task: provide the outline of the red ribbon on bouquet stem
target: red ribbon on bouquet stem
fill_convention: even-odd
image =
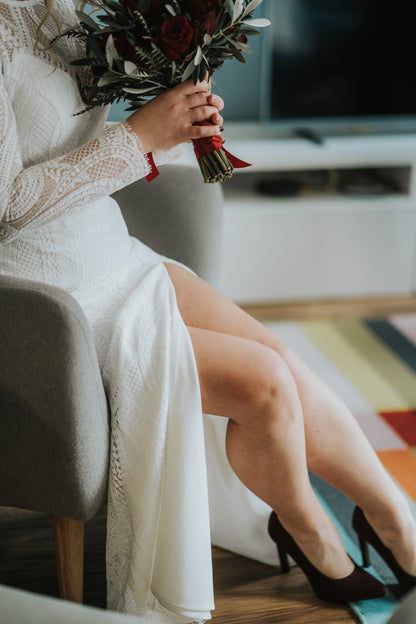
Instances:
[[[151,169],[149,173],[146,177],[147,182],[149,182],[149,183],[154,180],[158,175],[159,177],[159,172],[154,161],[153,155],[152,152],[148,152],[146,155],[148,162],[149,165]]]
[[[234,168],[244,168],[252,166],[252,165],[236,157],[225,149],[224,149],[223,145],[225,141],[223,137],[219,135],[215,135],[211,136],[192,140],[195,154],[198,159],[215,151],[221,149],[223,149]],[[216,125],[211,121],[206,120],[204,121],[195,123],[196,126],[205,126]]]
[[[231,164],[235,168],[244,168],[252,166],[252,165],[236,157],[225,149],[223,148],[224,141],[223,137],[219,135],[215,135],[207,137],[192,140],[194,151],[198,160],[202,157],[221,149],[224,151]],[[153,181],[159,174],[151,152],[146,154],[151,169],[145,180],[149,182]],[[206,126],[215,125],[212,121],[207,121],[198,122],[193,125]]]

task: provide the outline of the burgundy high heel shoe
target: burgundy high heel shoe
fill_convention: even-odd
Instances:
[[[380,582],[354,563],[354,570],[346,577],[339,579],[333,579],[325,575],[315,568],[306,557],[290,535],[281,524],[276,514],[272,512],[269,519],[268,529],[270,537],[276,542],[282,573],[288,572],[290,568],[287,555],[289,554],[296,562],[307,577],[312,588],[317,597],[328,602],[345,603],[371,599],[384,597],[388,589]]]
[[[379,554],[390,568],[396,577],[399,584],[400,589],[403,594],[416,586],[416,577],[405,572],[397,562],[391,551],[384,545],[367,520],[361,508],[357,506],[354,510],[352,520],[352,526],[358,536],[363,559],[363,566],[368,567],[370,563],[368,544],[370,544]]]

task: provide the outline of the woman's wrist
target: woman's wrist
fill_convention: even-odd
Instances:
[[[139,123],[136,115],[132,115],[125,120],[126,126],[129,132],[133,134],[141,152],[146,153],[152,152],[155,148],[152,144],[151,138],[147,136],[147,132],[143,126],[143,124]]]

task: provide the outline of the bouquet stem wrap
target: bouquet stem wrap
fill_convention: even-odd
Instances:
[[[224,141],[223,137],[215,134],[214,136],[197,139],[192,141],[194,149],[205,183],[212,183],[221,182],[231,177],[235,168],[245,168],[252,165],[237,158],[229,152],[223,147]],[[204,126],[215,125],[211,122],[207,121],[202,121],[194,125]]]
[[[194,150],[199,166],[204,178],[204,183],[212,183],[221,182],[231,177],[233,173],[234,169],[250,167],[252,165],[236,157],[223,147],[224,141],[223,137],[215,134],[214,136],[192,140]],[[159,172],[155,164],[152,153],[148,153],[147,156],[151,169],[150,173],[146,176],[146,180],[150,182],[158,176]],[[211,122],[207,121],[202,121],[194,125],[204,126],[215,125]]]

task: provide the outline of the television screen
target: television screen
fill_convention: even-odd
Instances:
[[[415,0],[366,0],[272,0],[268,4],[272,22],[268,36],[271,50],[270,109],[269,115],[272,120],[299,119],[322,119],[412,115],[416,115],[416,73]]]

